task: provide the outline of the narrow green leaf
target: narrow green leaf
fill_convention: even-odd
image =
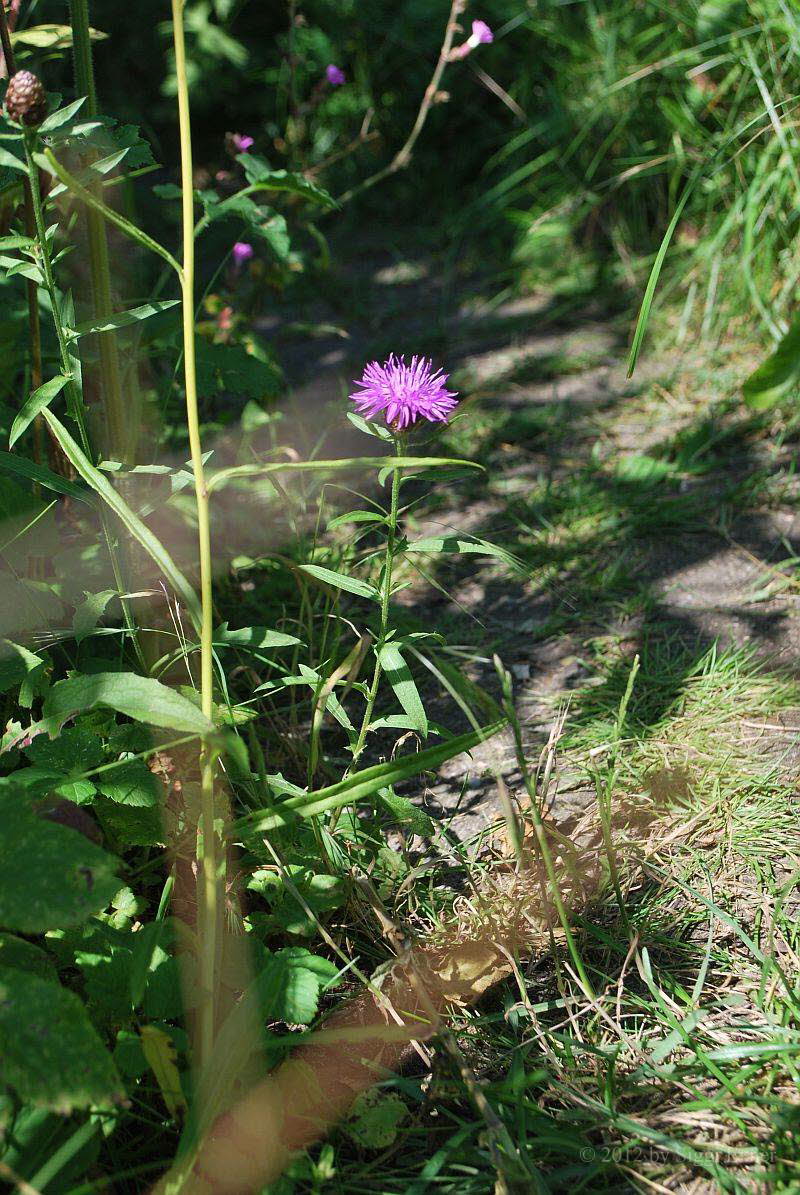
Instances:
[[[48,406],[70,381],[67,376],[61,375],[48,381],[32,392],[15,418],[13,422],[9,438],[9,448],[11,448],[43,409]]]
[[[91,492],[56,474],[46,467],[15,454],[0,450],[0,469],[25,478],[30,481],[35,482],[54,492],[59,493],[91,506],[95,505],[93,496]]]
[[[236,828],[241,832],[261,833],[370,797],[381,789],[397,784],[429,770],[434,770],[447,761],[471,749],[492,737],[507,725],[507,720],[503,719],[477,731],[471,731],[412,755],[390,760],[353,774],[345,779],[323,789],[287,798],[268,812],[257,812],[239,820]]]
[[[363,511],[355,510],[340,515],[331,520],[328,524],[328,530],[332,530],[344,525],[359,523],[384,523],[386,520],[384,515],[374,511]]]
[[[437,536],[432,536],[408,543],[403,548],[404,553],[461,554],[474,554],[492,556],[518,570],[523,568],[522,563],[508,551],[483,539],[461,533],[454,533]]]
[[[336,471],[374,468],[392,471],[399,469],[413,469],[459,467],[483,470],[484,466],[476,462],[454,458],[420,457],[359,457],[328,460],[284,461],[264,464],[236,466],[219,471],[208,479],[208,489],[213,490],[232,481],[286,471]]]
[[[39,129],[40,134],[46,134],[60,127],[68,122],[78,111],[86,101],[86,97],[82,96],[64,107],[50,114],[41,125]]]
[[[0,167],[16,170],[23,173],[27,173],[26,163],[4,148],[0,146]],[[18,246],[4,246],[8,248],[16,247]]]
[[[85,321],[69,331],[68,335],[73,339],[92,334],[111,331],[137,323],[175,307],[179,304],[179,300],[164,300],[151,302],[135,307],[100,320]]]
[[[54,174],[66,187],[89,207],[98,212],[109,222],[134,241],[162,258],[174,269],[180,279],[183,271],[176,260],[165,248],[112,208],[107,206],[70,174],[56,158],[52,151],[48,149],[44,154],[38,153],[34,154],[34,160],[38,166],[49,173]]]
[[[11,41],[13,48],[19,45],[30,46],[36,49],[69,49],[72,45],[72,29],[70,25],[56,24],[38,24],[29,28],[11,32]],[[93,31],[95,38],[108,36]]]
[[[159,540],[122,498],[105,475],[92,465],[80,447],[57,418],[49,410],[45,410],[44,415],[60,445],[80,476],[97,492],[154,560],[185,604],[195,627],[199,631],[201,619],[199,602],[196,593]]]
[[[301,641],[294,636],[271,630],[263,626],[255,626],[238,629],[229,629],[227,623],[224,623],[214,631],[214,645],[223,647],[227,646],[252,651],[257,651],[273,648],[298,645]]]
[[[377,601],[380,595],[376,587],[360,580],[321,566],[309,564],[299,566],[300,569],[316,579],[341,590]]]
[[[4,251],[24,249],[31,249],[36,243],[33,238],[27,236],[15,235],[0,237],[0,251]],[[1,153],[0,155],[0,165],[3,165]]]
[[[697,168],[689,180],[679,201],[658,251],[648,280],[630,350],[627,373],[629,378],[635,370],[649,320],[650,311],[662,268],[673,236],[685,207],[700,176],[700,168]]]
[[[428,726],[426,714],[418,691],[408,666],[397,644],[390,642],[383,645],[378,654],[381,666],[401,706],[408,716],[413,728],[423,735],[427,735]]]
[[[42,708],[44,721],[56,728],[79,713],[99,707],[110,708],[139,722],[185,733],[206,736],[213,732],[213,725],[191,701],[158,681],[131,673],[107,673],[79,675],[57,682],[50,690]]]

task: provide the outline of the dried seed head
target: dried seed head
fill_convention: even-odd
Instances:
[[[6,115],[15,122],[30,127],[38,127],[44,120],[48,109],[45,91],[38,77],[29,71],[19,71],[11,78],[6,92],[5,103]]]

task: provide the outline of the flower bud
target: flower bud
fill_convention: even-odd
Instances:
[[[45,91],[38,77],[31,72],[22,70],[14,74],[8,85],[5,98],[5,108],[7,117],[18,124],[30,127],[38,127],[47,116],[48,106]]]

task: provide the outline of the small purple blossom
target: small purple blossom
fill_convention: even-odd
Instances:
[[[347,82],[347,78],[344,72],[335,64],[331,64],[326,67],[325,75],[327,82],[332,86],[337,87],[343,85]]]
[[[237,153],[244,153],[251,149],[254,144],[254,138],[248,134],[232,133],[231,138],[233,146]]]
[[[392,354],[382,366],[376,360],[366,366],[361,379],[354,384],[362,388],[350,395],[359,414],[372,421],[382,413],[388,424],[399,430],[406,429],[421,418],[434,422],[445,422],[456,406],[458,401],[456,393],[448,391],[445,386],[449,376],[440,369],[434,371],[432,360],[414,355],[409,365],[403,357]]]
[[[251,244],[244,242],[236,242],[233,247],[232,252],[233,261],[236,269],[240,269],[244,264],[253,258],[254,254],[254,250]]]
[[[488,24],[481,20],[476,20],[472,22],[472,33],[467,43],[473,49],[482,44],[492,43],[494,39],[494,34]]]

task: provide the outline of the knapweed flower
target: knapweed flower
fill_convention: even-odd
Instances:
[[[254,137],[245,134],[233,133],[231,136],[231,142],[236,152],[241,153],[247,152],[254,144]]]
[[[494,39],[494,35],[490,27],[483,20],[476,20],[472,22],[472,33],[467,43],[472,49],[477,48],[478,45],[492,43]]]
[[[251,244],[244,242],[236,242],[233,247],[232,252],[232,257],[237,268],[241,268],[244,264],[253,258],[254,254],[254,250]]]
[[[335,87],[343,85],[347,82],[347,78],[344,72],[335,64],[331,64],[326,67],[325,76],[327,81],[330,85]]]
[[[458,401],[456,393],[448,391],[445,386],[449,376],[440,369],[434,370],[432,361],[415,355],[408,365],[403,357],[392,354],[382,366],[376,360],[367,365],[360,380],[355,383],[361,389],[350,395],[359,414],[372,421],[383,413],[388,424],[399,430],[407,428],[421,418],[434,422],[445,422],[456,406]]]

